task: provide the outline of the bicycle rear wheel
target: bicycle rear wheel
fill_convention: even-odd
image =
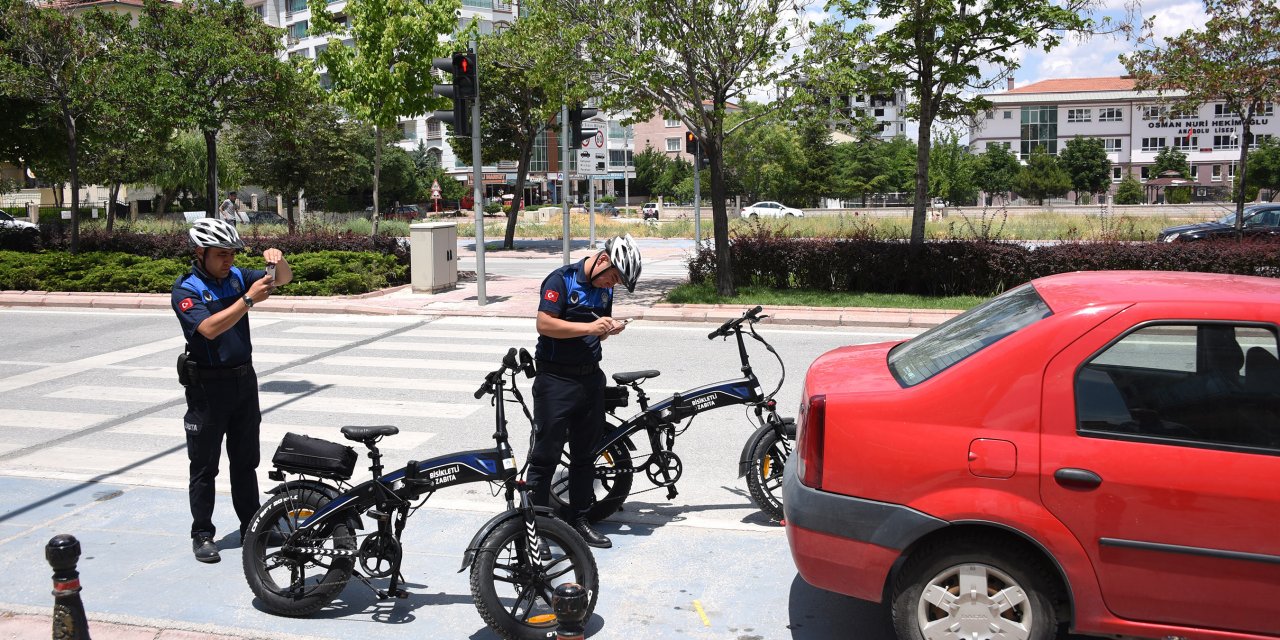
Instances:
[[[594,501],[586,517],[592,522],[603,520],[617,511],[628,496],[633,483],[633,473],[627,472],[611,474],[614,470],[630,468],[632,464],[631,455],[625,444],[619,441],[608,446],[597,458],[595,464]],[[559,512],[565,519],[570,520],[575,516],[570,505],[568,474],[568,457],[566,452],[562,457],[561,464],[556,470],[553,478],[550,492]]]
[[[346,519],[338,519],[315,530],[296,536],[286,546],[281,546],[307,518],[329,501],[324,494],[310,487],[297,487],[276,495],[262,506],[252,520],[243,540],[243,568],[249,586],[267,611],[279,615],[295,617],[308,615],[328,605],[345,587],[353,572],[356,549],[353,523]]]
[[[788,453],[776,430],[768,430],[763,433],[750,452],[749,461],[750,465],[746,475],[747,483],[752,498],[762,511],[775,520],[783,520],[782,495],[782,487],[784,468],[787,461]]]
[[[557,619],[551,604],[555,588],[561,584],[575,582],[589,593],[586,615],[590,616],[595,607],[598,590],[597,568],[589,548],[577,533],[564,522],[556,518],[541,515],[536,517],[538,536],[547,543],[552,559],[544,562],[529,554],[524,520],[520,517],[513,517],[503,522],[482,542],[471,569],[470,581],[474,602],[481,616],[490,627],[507,640],[543,640],[556,637]]]

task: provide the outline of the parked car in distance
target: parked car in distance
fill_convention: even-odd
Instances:
[[[648,202],[643,205],[641,209],[642,217],[645,220],[652,219],[657,220],[659,217],[659,206],[657,202]]]
[[[5,212],[0,211],[0,230],[7,231],[16,231],[24,233],[38,233],[39,226],[26,220],[17,219]]]
[[[400,220],[413,220],[423,216],[420,208],[416,205],[399,205],[398,207],[393,205],[385,208],[382,215],[383,219]],[[374,207],[370,206],[364,210],[371,215]]]
[[[244,212],[247,216],[249,224],[267,224],[288,225],[287,219],[276,212],[268,211],[250,211]]]
[[[757,217],[786,217],[790,216],[803,217],[804,213],[802,210],[785,206],[780,203],[773,201],[762,201],[747,206],[743,208],[740,214],[741,218]]]
[[[597,203],[594,210],[596,213],[607,214],[614,217],[619,215],[618,209],[611,203]]]
[[[952,638],[1050,640],[1062,631],[1112,637],[1276,640],[1280,586],[1280,494],[1275,490],[1280,471],[1280,279],[1182,272],[1115,271],[1056,274],[1015,288],[909,340],[845,347],[826,353],[810,365],[804,384],[795,453],[786,465],[783,505],[790,551],[801,576],[814,586],[870,601],[885,602],[899,640]]]
[[[1234,237],[1236,217],[1234,210],[1215,221],[1170,227],[1161,230],[1158,235],[1158,242],[1184,242],[1208,239]],[[1263,237],[1280,235],[1280,202],[1247,206],[1244,210],[1244,219],[1243,232],[1246,237]]]

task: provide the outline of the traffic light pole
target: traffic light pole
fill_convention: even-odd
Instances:
[[[700,212],[700,172],[702,152],[700,140],[695,157],[694,186],[694,209],[695,245],[695,252],[699,250],[701,241],[700,222],[701,217]]]
[[[560,188],[562,204],[563,232],[563,258],[565,266],[570,264],[570,220],[567,187],[567,176],[570,164],[569,137],[570,124],[567,103],[562,105],[561,118],[561,142],[562,146],[561,163],[561,177]]]
[[[595,218],[596,214],[595,205],[595,180],[594,176],[588,176],[589,194],[589,209],[590,247],[596,249],[596,239]]]
[[[480,96],[477,65],[476,73],[477,77],[475,96],[471,108],[471,135],[473,178],[473,203],[475,215],[476,265],[477,271],[477,300],[479,306],[487,305],[486,284],[483,203],[482,192],[481,128]],[[472,51],[478,51],[477,41],[471,40],[470,45]]]

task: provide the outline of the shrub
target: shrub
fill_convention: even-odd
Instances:
[[[1141,204],[1145,203],[1145,195],[1141,183],[1130,174],[1126,174],[1118,185],[1114,200],[1116,204],[1124,205]]]

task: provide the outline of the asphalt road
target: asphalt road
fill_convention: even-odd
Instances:
[[[220,565],[201,566],[190,557],[181,394],[172,365],[181,345],[177,323],[169,313],[4,310],[5,347],[0,356],[0,565],[13,586],[0,592],[0,611],[47,612],[51,601],[43,545],[54,533],[74,533],[86,548],[81,570],[90,618],[261,637],[370,638],[405,632],[432,638],[493,638],[473,608],[465,574],[455,573],[467,542],[483,521],[503,508],[483,484],[442,491],[406,528],[406,571],[413,596],[397,603],[377,602],[360,585],[349,586],[335,607],[307,620],[285,620],[259,611],[244,582],[224,477],[215,520],[231,536],[220,536],[225,558]],[[752,429],[741,411],[730,408],[698,416],[675,443],[685,465],[676,500],[639,479],[625,510],[602,526],[616,546],[595,553],[601,572],[601,596],[588,632],[601,638],[850,638],[887,640],[892,636],[878,607],[813,589],[796,575],[782,530],[755,510],[735,469],[740,448]],[[264,417],[262,485],[271,453],[286,430],[340,441],[340,425],[396,424],[402,432],[383,442],[387,465],[491,445],[493,410],[471,394],[508,347],[535,344],[531,319],[288,315],[252,314]],[[604,344],[606,373],[645,368],[663,372],[645,386],[655,396],[739,375],[735,344],[706,340],[707,326],[638,322]],[[794,414],[804,369],[820,354],[836,346],[902,338],[915,332],[896,330],[843,331],[765,325],[759,328],[783,356],[788,377],[777,397],[786,414]],[[752,363],[768,390],[777,382],[781,370],[770,355],[753,342]],[[525,457],[529,426],[514,406],[507,414],[518,458]]]

